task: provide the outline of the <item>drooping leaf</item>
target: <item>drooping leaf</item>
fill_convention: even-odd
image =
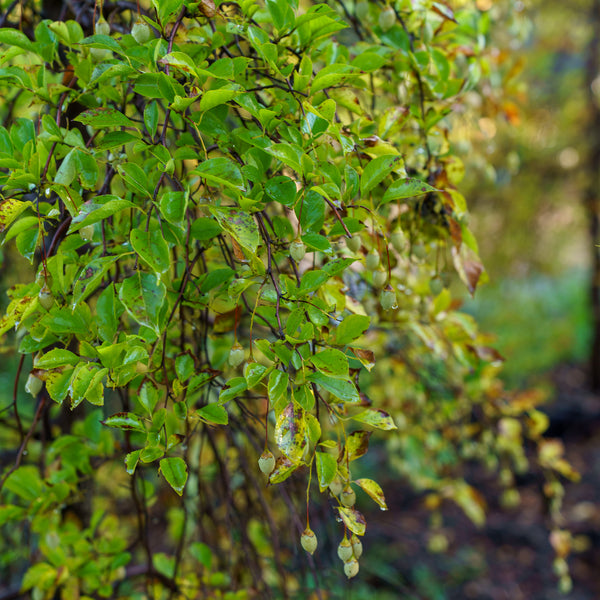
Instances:
[[[328,453],[318,451],[315,452],[316,468],[320,491],[324,491],[334,479],[337,472],[337,462],[334,456]]]
[[[338,510],[343,522],[350,531],[355,534],[361,536],[365,534],[366,526],[366,521],[363,515],[355,509],[348,507],[337,507]]]
[[[353,482],[358,485],[380,506],[381,510],[388,510],[384,495],[382,490],[378,483],[370,479],[358,479]]]
[[[281,413],[277,419],[275,427],[275,440],[280,451],[294,464],[300,461],[306,447],[307,442],[305,432],[306,427],[304,417],[304,412],[300,407],[296,407],[293,402],[290,402]]]
[[[169,457],[161,460],[159,464],[159,471],[165,478],[165,479],[177,494],[181,496],[183,492],[187,480],[188,474],[187,465],[181,457]]]

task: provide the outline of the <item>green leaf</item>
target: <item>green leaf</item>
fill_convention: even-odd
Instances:
[[[136,207],[133,203],[127,200],[111,195],[99,196],[94,198],[95,202],[89,201],[85,202],[80,208],[78,214],[74,216],[69,230],[71,234],[85,226],[90,225],[105,219],[127,208]]]
[[[49,351],[42,356],[36,359],[35,364],[35,368],[40,369],[50,369],[61,366],[68,365],[73,366],[79,362],[80,358],[72,352],[65,349],[56,348]]]
[[[286,176],[277,176],[268,180],[264,185],[265,191],[271,200],[278,202],[289,207],[293,206],[296,200],[297,192],[296,184],[293,180]]]
[[[89,109],[77,116],[74,120],[97,129],[108,127],[118,127],[122,126],[129,127],[137,127],[137,124],[132,121],[122,113],[112,108],[101,107],[99,108]]]
[[[244,248],[248,250],[254,255],[257,251],[260,240],[258,226],[254,217],[246,212],[237,209],[226,207],[214,207],[210,206],[210,211],[217,219],[221,227],[226,231]]]
[[[225,103],[237,96],[240,92],[239,85],[234,89],[225,89],[209,90],[204,93],[200,101],[199,109],[201,112],[205,112],[217,106]]]
[[[214,185],[218,187],[225,187],[237,191],[245,191],[245,186],[243,176],[238,165],[231,160],[225,157],[216,157],[204,161],[200,163],[193,173],[206,180],[209,185]]]
[[[121,413],[116,413],[108,417],[101,422],[106,426],[126,430],[146,432],[146,428],[142,420],[136,414],[128,412],[119,412]]]
[[[14,28],[2,28],[0,31],[0,44],[4,44],[9,47],[17,47],[25,50],[29,52],[35,52],[34,46],[24,33]]]
[[[139,398],[140,403],[148,415],[148,416],[152,417],[157,404],[159,400],[159,392],[155,385],[152,381],[146,380],[140,389]]]
[[[350,531],[357,535],[361,536],[365,534],[366,526],[366,522],[364,516],[358,511],[352,508],[346,507],[336,507],[339,512],[343,522]]]
[[[403,164],[402,158],[397,155],[385,155],[372,159],[366,166],[363,171],[360,182],[361,195],[365,196],[373,189],[388,175],[395,169]]]
[[[190,233],[191,237],[199,241],[209,240],[217,236],[224,230],[214,218],[206,217],[200,217],[193,222],[190,229]]]
[[[25,465],[18,468],[8,476],[4,484],[5,489],[15,494],[26,501],[33,502],[42,496],[44,486],[37,467],[30,465]]]
[[[314,366],[322,373],[331,377],[345,379],[349,378],[349,370],[348,359],[344,353],[336,349],[328,348],[310,357],[310,359]]]
[[[333,480],[337,472],[337,462],[334,456],[325,452],[315,451],[316,464],[316,468],[320,491],[323,492]]]
[[[210,423],[221,425],[228,425],[228,414],[225,408],[219,404],[209,404],[197,410],[197,415],[202,419]]]
[[[132,163],[123,163],[117,167],[119,173],[123,178],[125,182],[135,190],[149,197],[152,197],[152,191],[149,186],[148,176],[139,165]]]
[[[335,343],[344,346],[354,341],[363,335],[370,325],[370,317],[362,315],[349,315],[339,325],[335,333]]]
[[[373,427],[384,430],[398,429],[393,420],[388,413],[380,409],[369,408],[357,414],[352,416],[352,419],[359,422],[364,423]]]
[[[424,194],[431,192],[439,191],[439,190],[418,179],[412,178],[405,178],[396,181],[389,186],[382,199],[382,203],[390,202],[394,200],[418,196]]]
[[[228,381],[226,386],[222,389],[219,395],[219,404],[224,404],[236,397],[240,395],[247,390],[247,383],[245,377],[234,377]]]
[[[182,494],[188,477],[187,466],[184,460],[180,456],[161,459],[159,470],[176,493],[181,496]]]
[[[98,365],[94,363],[79,363],[75,370],[70,383],[69,389],[69,393],[71,397],[71,407],[74,408],[80,404],[84,399],[94,405],[101,406],[104,402],[104,388],[102,380],[108,373],[108,368],[102,368]]]
[[[144,123],[149,133],[153,139],[157,131],[159,114],[157,102],[153,101],[148,103],[144,109]]]
[[[378,483],[370,479],[358,479],[353,482],[358,485],[380,506],[381,510],[388,510],[384,495],[382,490]]]
[[[160,274],[166,272],[170,266],[169,248],[160,229],[157,227],[151,228],[147,231],[137,228],[132,230],[130,234],[130,241],[133,248],[140,257],[155,273]]]
[[[119,256],[106,256],[95,258],[85,266],[76,280],[73,290],[72,306],[74,307],[96,290],[102,281],[104,276],[114,263],[118,260]]]
[[[325,389],[342,401],[347,402],[360,402],[360,398],[357,390],[355,386],[351,381],[333,378],[326,375],[320,372],[314,372],[307,375],[307,380],[317,384]]]
[[[277,445],[280,451],[293,463],[298,463],[301,459],[307,444],[306,433],[306,426],[304,418],[304,412],[300,407],[296,407],[293,402],[290,402],[281,413],[276,420],[274,436]]]
[[[129,475],[133,475],[139,461],[140,455],[141,450],[137,450],[131,452],[126,455],[125,460],[126,470]]]
[[[161,326],[160,315],[166,296],[166,289],[163,283],[156,281],[156,277],[151,274],[135,271],[132,275],[123,281],[118,287],[119,298],[132,318],[141,325],[148,327],[159,334]]]
[[[188,201],[188,196],[184,192],[178,191],[170,190],[161,195],[160,202],[160,207],[161,213],[167,221],[175,225],[180,225],[184,222]]]

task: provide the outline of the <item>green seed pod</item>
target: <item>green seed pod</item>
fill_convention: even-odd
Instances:
[[[337,552],[339,558],[345,563],[353,558],[353,551],[351,542],[349,541],[347,537],[344,537],[338,547]]]
[[[131,33],[134,38],[138,44],[144,44],[152,38],[152,33],[150,28],[148,24],[144,21],[138,19],[132,28]]]
[[[361,21],[363,21],[367,19],[369,15],[369,3],[365,1],[361,1],[356,4],[355,9],[355,14],[357,18]]]
[[[236,342],[231,349],[228,359],[228,363],[234,368],[240,365],[245,359],[245,352],[243,348],[240,344]]]
[[[377,250],[373,249],[369,253],[366,257],[365,262],[366,268],[370,271],[374,271],[379,266],[380,262],[380,256]]]
[[[340,501],[344,506],[349,507],[355,505],[356,495],[353,489],[348,485],[343,490],[340,495]]]
[[[405,234],[402,230],[397,230],[391,235],[390,241],[395,250],[400,253],[403,251],[406,246],[406,242],[407,242]]]
[[[396,294],[392,287],[389,284],[386,288],[381,291],[380,298],[381,305],[384,310],[389,310],[394,309],[394,310],[398,307]]]
[[[380,288],[384,286],[387,280],[387,273],[386,271],[382,269],[377,269],[373,274],[373,283],[376,287]]]
[[[362,245],[362,242],[360,236],[356,233],[354,236],[350,238],[346,238],[346,244],[349,250],[350,250],[355,253],[359,251]]]
[[[306,247],[304,243],[300,240],[296,240],[290,244],[290,254],[294,261],[299,262],[303,259],[306,253]]]
[[[52,275],[42,266],[41,270],[37,273],[35,281],[37,285],[41,288],[45,286],[45,285],[50,288],[52,287],[53,279]]]
[[[394,10],[390,7],[386,7],[379,15],[378,22],[381,29],[385,32],[392,28],[396,21],[396,16]]]
[[[274,469],[275,465],[275,458],[273,454],[269,450],[265,450],[259,458],[258,463],[260,470],[266,475],[270,475]]]
[[[329,489],[331,493],[335,496],[339,496],[341,493],[343,489],[343,484],[341,479],[340,479],[337,475],[329,485]]]
[[[103,48],[90,48],[90,56],[93,61],[97,63],[107,59],[111,57],[111,51],[107,49]]]
[[[348,579],[352,578],[358,574],[359,570],[359,565],[358,561],[354,558],[352,558],[344,564],[344,572]]]
[[[46,310],[50,310],[54,304],[54,298],[50,289],[47,285],[44,285],[40,291],[38,295],[38,300],[41,306]]]
[[[414,244],[411,249],[412,253],[416,258],[423,259],[426,257],[427,253],[426,247],[421,244]]]
[[[95,28],[95,33],[99,35],[110,35],[110,25],[103,16],[101,16],[96,23]]]
[[[313,531],[307,527],[302,534],[301,539],[301,544],[304,550],[312,555],[315,551],[317,547],[318,543],[317,538]]]
[[[352,535],[351,541],[354,557],[357,559],[359,559],[363,552],[363,548],[362,543],[359,538],[355,535]]]
[[[36,397],[42,389],[43,383],[38,377],[32,374],[29,374],[25,387],[25,390],[34,397]]]
[[[434,296],[438,296],[443,290],[444,289],[444,285],[440,277],[436,276],[436,277],[430,280],[429,283],[429,288],[431,292]]]

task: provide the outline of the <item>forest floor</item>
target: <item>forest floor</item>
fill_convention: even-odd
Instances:
[[[517,482],[522,503],[512,510],[499,506],[499,488],[486,473],[478,470],[468,475],[468,480],[484,493],[488,506],[486,524],[479,529],[457,508],[447,505],[444,511],[444,533],[449,541],[449,552],[434,555],[427,550],[427,526],[430,514],[423,506],[423,496],[388,493],[385,486],[390,511],[366,515],[371,535],[378,539],[377,547],[385,549],[385,556],[361,566],[362,575],[367,577],[372,590],[381,590],[372,599],[394,597],[404,600],[600,600],[600,398],[583,391],[585,380],[581,369],[562,366],[551,375],[556,394],[543,408],[550,418],[549,434],[562,440],[566,449],[566,457],[582,477],[578,483],[563,481],[566,490],[563,507],[564,527],[573,533],[576,549],[569,558],[574,589],[563,595],[558,590],[558,580],[552,569],[554,553],[549,541],[549,520],[542,491],[543,479],[534,474]],[[386,571],[380,565],[385,563],[390,566]]]

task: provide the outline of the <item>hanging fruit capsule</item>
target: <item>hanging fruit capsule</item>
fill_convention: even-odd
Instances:
[[[54,304],[54,298],[50,289],[45,283],[38,295],[38,300],[41,306],[46,310],[50,310]]]
[[[386,288],[381,291],[380,298],[381,305],[384,310],[389,310],[398,308],[396,293],[392,287],[389,284]]]
[[[372,271],[376,270],[380,263],[380,256],[378,250],[372,249],[368,254],[365,259],[365,263],[367,270]]]
[[[33,374],[29,374],[25,387],[25,390],[34,397],[37,397],[42,388],[43,384],[42,380]]]
[[[266,476],[270,475],[274,469],[275,465],[275,458],[273,454],[269,450],[265,450],[261,455],[258,460],[259,468]]]
[[[394,11],[392,7],[388,7],[381,11],[378,18],[378,22],[381,29],[385,32],[392,28],[396,20],[396,16]]]
[[[292,258],[293,258],[295,262],[300,262],[304,257],[306,253],[306,247],[304,243],[300,240],[296,240],[290,244],[290,254]]]
[[[340,495],[340,501],[344,506],[349,507],[355,505],[356,495],[353,489],[348,485],[343,490]]]
[[[228,359],[228,363],[234,368],[240,365],[245,359],[245,352],[242,346],[237,342],[232,346],[230,351]]]
[[[362,246],[362,242],[360,237],[357,233],[350,238],[346,238],[346,244],[349,250],[350,250],[354,253],[358,252]]]
[[[358,574],[359,570],[359,565],[358,561],[354,558],[352,558],[344,564],[344,572],[348,579],[352,578]]]
[[[338,547],[337,552],[339,558],[345,563],[353,558],[353,551],[351,543],[345,535]]]
[[[375,287],[380,288],[384,286],[387,280],[387,272],[382,269],[377,269],[373,274],[373,283]]]
[[[101,16],[96,23],[95,28],[95,34],[102,35],[110,35],[110,25],[103,16]]]
[[[307,527],[302,534],[301,539],[301,544],[304,550],[312,555],[315,551],[317,547],[318,543],[317,538],[313,531],[308,527]]]
[[[152,36],[151,30],[149,26],[144,20],[138,19],[133,26],[131,32],[132,35],[138,44],[144,44],[149,41]]]
[[[362,543],[359,538],[355,535],[352,535],[351,542],[352,547],[354,556],[357,559],[359,559],[363,552],[363,548]]]

